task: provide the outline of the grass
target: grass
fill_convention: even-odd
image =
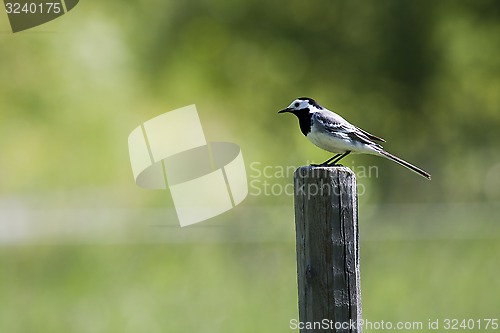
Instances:
[[[0,332],[158,332],[291,332],[289,320],[297,317],[297,299],[294,244],[290,242],[280,243],[125,245],[70,245],[10,246],[0,248]],[[437,318],[491,318],[497,316],[500,305],[500,283],[497,278],[500,274],[500,242],[494,240],[475,240],[361,241],[363,317],[371,321],[426,321]]]

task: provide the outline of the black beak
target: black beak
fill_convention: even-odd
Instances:
[[[281,110],[277,113],[282,113],[291,112],[293,111],[289,108],[287,108],[282,110]]]

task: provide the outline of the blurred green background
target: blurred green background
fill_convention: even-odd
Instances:
[[[389,0],[373,1],[190,1],[109,1],[103,2],[82,1],[72,12],[37,28],[12,35],[5,12],[0,12],[0,317],[0,332],[288,332],[290,320],[298,317],[293,212],[293,197],[280,191],[293,182],[293,167],[325,160],[330,156],[309,143],[300,133],[296,118],[275,113],[300,96],[312,97],[360,127],[388,140],[384,147],[433,174],[430,182],[388,161],[372,156],[350,156],[343,161],[358,174],[363,317],[371,321],[422,321],[425,326],[428,320],[500,318],[500,149],[500,2],[494,0],[428,1]],[[127,136],[137,125],[160,114],[195,102],[208,140],[235,142],[241,146],[251,187],[249,197],[236,209],[198,225],[180,229],[168,191],[148,191],[135,187],[128,158]],[[365,173],[370,166],[377,172]]]

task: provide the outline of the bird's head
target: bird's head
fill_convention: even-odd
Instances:
[[[302,97],[295,100],[286,108],[277,113],[285,113],[287,112],[295,114],[298,117],[303,115],[307,115],[311,112],[324,109],[313,99],[306,97]]]
[[[310,98],[302,97],[295,100],[285,109],[278,112],[281,113],[293,113],[298,118],[301,131],[306,136],[310,133],[311,129],[311,122],[313,113],[324,109],[316,101]]]

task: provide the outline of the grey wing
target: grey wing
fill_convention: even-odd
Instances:
[[[382,138],[369,133],[360,128],[356,127],[357,131],[358,130],[368,137],[369,139],[381,142],[385,142],[387,141]]]
[[[330,115],[323,113],[316,113],[315,116],[318,123],[321,126],[328,132],[332,135],[343,139],[366,144],[376,146],[381,148],[381,146],[373,141],[374,140],[385,142],[382,138],[377,137],[347,122],[346,120],[339,116],[334,114]]]

